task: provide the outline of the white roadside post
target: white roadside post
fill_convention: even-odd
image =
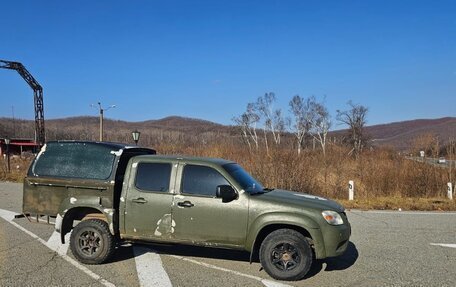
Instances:
[[[452,184],[453,183],[449,182],[447,184],[447,193],[448,199],[453,200],[453,189]]]
[[[351,180],[349,182],[349,199],[350,201],[354,200],[354,182],[355,181]]]

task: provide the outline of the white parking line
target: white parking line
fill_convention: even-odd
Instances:
[[[172,285],[168,275],[164,269],[159,255],[149,248],[140,246],[134,246],[133,248],[139,283],[143,287],[153,286],[160,287],[168,287]],[[105,286],[112,287],[116,286],[90,270],[86,267],[70,257],[66,254],[68,250],[69,234],[65,236],[66,242],[63,246],[60,241],[60,234],[54,231],[47,242],[42,239],[38,236],[13,221],[14,217],[16,213],[6,210],[0,209],[0,216],[14,226],[24,232],[52,250],[68,262]],[[222,271],[261,282],[264,285],[268,287],[291,287],[289,285],[236,271],[206,263],[180,256],[170,255],[169,256],[185,261],[216,270]]]
[[[69,247],[69,243],[70,233],[67,233],[65,237],[65,244],[62,244],[61,241],[60,237],[60,233],[54,231],[51,236],[48,240],[46,244],[46,246],[60,254],[65,255],[66,255]]]
[[[47,242],[45,241],[35,234],[24,228],[18,224],[13,221],[14,217],[17,214],[7,210],[0,209],[0,216],[5,220],[14,226],[27,234],[49,248],[54,251],[65,260],[74,266],[79,269],[92,278],[105,286],[110,287],[115,287],[114,284],[106,280],[97,274],[93,272],[78,262],[67,255],[60,253],[48,246]]]
[[[156,286],[157,287],[166,287],[173,286],[166,272],[163,267],[162,262],[159,255],[148,248],[140,246],[134,246],[133,249],[135,257],[136,268],[139,282],[142,287]]]
[[[291,285],[284,284],[270,280],[264,279],[260,277],[243,273],[225,268],[206,263],[180,256],[174,255],[168,255],[174,258],[189,262],[213,269],[226,272],[237,275],[243,277],[255,280],[260,282],[264,285],[268,287],[291,287]]]
[[[0,209],[0,217],[1,217],[5,220],[9,222],[11,222],[15,217],[16,213],[6,210]]]
[[[291,287],[291,285],[288,285],[273,281],[265,279],[261,280],[261,282],[267,287]]]
[[[430,243],[430,245],[436,246],[447,247],[452,248],[456,248],[456,244],[451,244],[435,243]]]

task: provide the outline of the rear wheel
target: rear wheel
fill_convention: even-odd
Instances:
[[[306,238],[300,233],[294,230],[288,229],[279,229],[269,234],[262,243],[260,249],[260,261],[263,267],[268,274],[275,279],[282,280],[293,281],[302,279],[308,272],[312,264],[312,250]]]
[[[105,221],[97,219],[91,219],[89,220],[84,220],[74,227],[70,240],[70,248],[73,254],[76,258],[79,261],[86,264],[99,264],[107,261],[114,252],[115,248],[115,241],[114,236],[110,233],[108,225]]]

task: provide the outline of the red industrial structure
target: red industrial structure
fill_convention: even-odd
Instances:
[[[22,155],[24,152],[35,153],[38,145],[38,143],[30,139],[10,139],[9,147],[9,151],[10,155]],[[4,138],[0,138],[0,156],[2,156],[6,155],[7,147],[6,143]]]

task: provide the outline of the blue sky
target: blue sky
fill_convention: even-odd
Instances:
[[[456,1],[180,1],[0,1],[0,59],[21,61],[44,87],[45,119],[98,114],[89,104],[99,101],[105,106],[114,104],[118,107],[107,111],[106,117],[120,120],[139,121],[177,115],[204,119],[231,125],[231,118],[243,112],[247,103],[268,92],[274,92],[278,99],[277,106],[288,112],[288,103],[295,94],[323,99],[334,118],[337,109],[345,109],[347,101],[351,100],[369,107],[368,125],[420,118],[455,116],[456,102]],[[15,117],[33,119],[33,93],[19,75],[12,71],[0,69],[0,116],[11,116],[13,105]]]

